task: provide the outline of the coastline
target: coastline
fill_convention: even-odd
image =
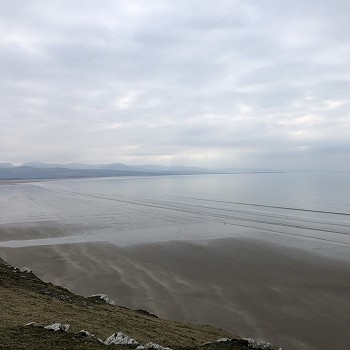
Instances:
[[[20,248],[0,248],[0,255],[10,263],[20,266],[29,266],[39,277],[56,284],[69,287],[72,291],[86,296],[97,293],[105,293],[119,304],[127,307],[147,309],[163,318],[186,322],[211,324],[242,336],[250,336],[260,341],[268,341],[287,349],[318,349],[341,348],[350,341],[346,328],[350,321],[350,268],[346,262],[320,256],[306,251],[251,239],[230,238],[197,242],[183,241],[134,245],[121,248],[108,243],[86,243]]]

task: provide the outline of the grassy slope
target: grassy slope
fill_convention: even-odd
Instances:
[[[83,339],[75,334],[83,329],[95,334],[99,338],[104,339],[116,332],[121,331],[141,343],[153,342],[174,348],[181,347],[197,347],[206,342],[214,341],[219,338],[233,336],[224,331],[207,325],[193,325],[159,319],[143,313],[117,306],[108,305],[98,299],[86,298],[76,295],[66,289],[41,281],[34,273],[15,272],[13,268],[0,259],[0,349],[44,349],[48,348],[57,349],[103,349],[107,347],[90,339]],[[68,333],[64,333],[47,331],[37,327],[24,327],[25,324],[33,321],[45,325],[57,322],[70,324],[71,328]],[[231,349],[247,349],[244,345],[231,346]],[[217,347],[213,345],[206,348]]]

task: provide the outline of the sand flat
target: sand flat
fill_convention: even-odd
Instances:
[[[136,245],[120,248],[108,243],[88,243],[19,248],[0,248],[0,255],[11,263],[20,266],[28,266],[43,279],[69,288],[73,291],[85,295],[104,292],[119,304],[128,307],[146,309],[163,317],[181,321],[212,324],[234,333],[270,342],[288,349],[343,349],[350,341],[347,329],[350,322],[350,266],[344,261],[331,259],[295,248],[288,248],[261,241],[231,238],[194,242],[171,242]]]

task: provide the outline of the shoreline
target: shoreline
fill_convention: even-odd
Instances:
[[[124,249],[129,247],[171,242],[184,242],[200,244],[221,239],[229,239],[259,241],[266,245],[275,245],[282,249],[286,248],[299,250],[327,259],[333,259],[350,264],[349,248],[350,244],[350,235],[342,235],[336,240],[329,240],[327,236],[320,233],[316,236],[306,230],[280,232],[266,228],[256,229],[242,226],[233,233],[225,229],[232,226],[229,224],[219,225],[207,223],[187,223],[182,225],[147,228],[128,229],[124,228],[117,232],[110,230],[103,232],[99,226],[88,223],[79,223],[59,222],[53,219],[45,221],[32,221],[17,223],[6,223],[0,224],[0,248],[10,248],[14,249],[45,246],[80,244],[97,244],[104,242]]]

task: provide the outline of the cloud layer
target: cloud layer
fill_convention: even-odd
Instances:
[[[108,162],[177,164],[207,166],[350,169],[350,29],[350,4],[348,0],[294,1],[210,0],[156,1],[110,1],[78,0],[74,1],[38,0],[27,1],[3,0],[0,5],[0,98],[1,104],[0,127],[0,160],[18,163],[28,161],[67,162],[71,161],[97,163]]]

